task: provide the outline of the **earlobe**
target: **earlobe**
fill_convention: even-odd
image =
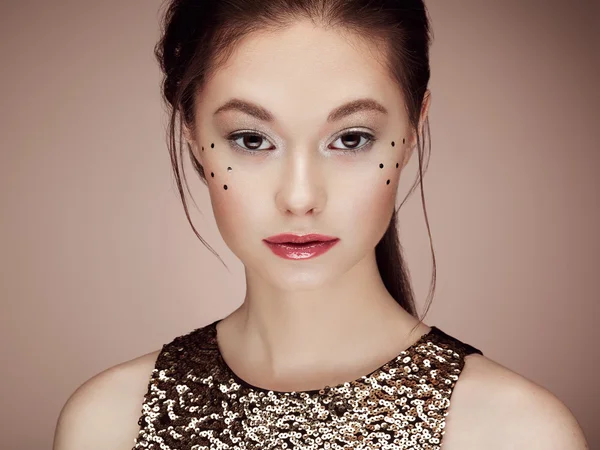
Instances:
[[[204,164],[201,153],[198,148],[198,147],[195,142],[196,141],[186,141],[185,144],[188,150],[193,163],[197,168],[198,169],[203,168]]]
[[[184,123],[182,123],[182,129],[181,129],[184,139],[190,142],[194,142],[195,141],[194,136],[192,131],[188,125]]]
[[[197,158],[199,157],[197,150],[197,146],[196,146],[194,141],[186,139],[185,144],[188,150]]]
[[[414,144],[407,148],[406,149],[403,156],[401,165],[400,170],[403,170],[406,166],[410,160],[414,149],[416,147],[416,143],[414,143]]]
[[[422,105],[419,123],[419,136],[423,136],[424,125],[427,120],[428,116],[428,112],[431,104],[431,92],[428,88],[424,95],[423,103]]]
[[[182,138],[184,139],[185,145],[190,152],[200,164],[201,162],[202,155],[201,155],[193,132],[187,125],[183,124],[182,127]]]
[[[193,150],[197,156],[197,145],[193,133],[187,126],[183,125],[182,128],[182,136],[186,144],[188,149],[191,151]]]

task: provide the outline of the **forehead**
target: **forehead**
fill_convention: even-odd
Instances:
[[[213,106],[220,105],[233,97],[246,99],[260,104],[273,111],[275,115],[289,113],[291,104],[297,113],[313,113],[321,120],[334,108],[347,101],[359,98],[372,98],[381,103],[391,112],[402,109],[402,96],[398,85],[384,65],[384,57],[378,50],[377,45],[340,31],[318,27],[308,22],[299,22],[280,31],[253,33],[239,42],[227,62],[216,70],[205,86],[202,103]]]

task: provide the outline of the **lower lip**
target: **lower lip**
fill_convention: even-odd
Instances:
[[[338,239],[324,242],[314,242],[310,244],[299,246],[301,245],[285,244],[276,244],[266,241],[264,241],[274,254],[286,259],[297,260],[301,260],[313,258],[321,255],[326,252],[336,244],[340,240]]]

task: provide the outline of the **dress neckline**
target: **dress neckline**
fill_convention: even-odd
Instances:
[[[321,389],[286,391],[281,391],[263,388],[252,384],[246,381],[237,375],[225,361],[218,345],[216,325],[223,319],[219,319],[209,325],[214,342],[218,360],[230,378],[245,388],[256,392],[271,393],[277,395],[322,395],[331,391],[346,387],[355,385],[383,371],[395,362],[413,352],[417,347],[421,345],[434,335],[438,335],[441,331],[435,326],[430,326],[430,330],[422,335],[412,344],[403,350],[397,355],[374,370],[367,374],[353,380],[340,383],[334,386],[325,386]]]

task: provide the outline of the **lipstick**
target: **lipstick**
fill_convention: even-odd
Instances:
[[[285,259],[297,260],[301,260],[313,258],[322,255],[339,242],[339,238],[318,234],[313,234],[299,235],[286,233],[270,237],[263,240],[273,253]]]

